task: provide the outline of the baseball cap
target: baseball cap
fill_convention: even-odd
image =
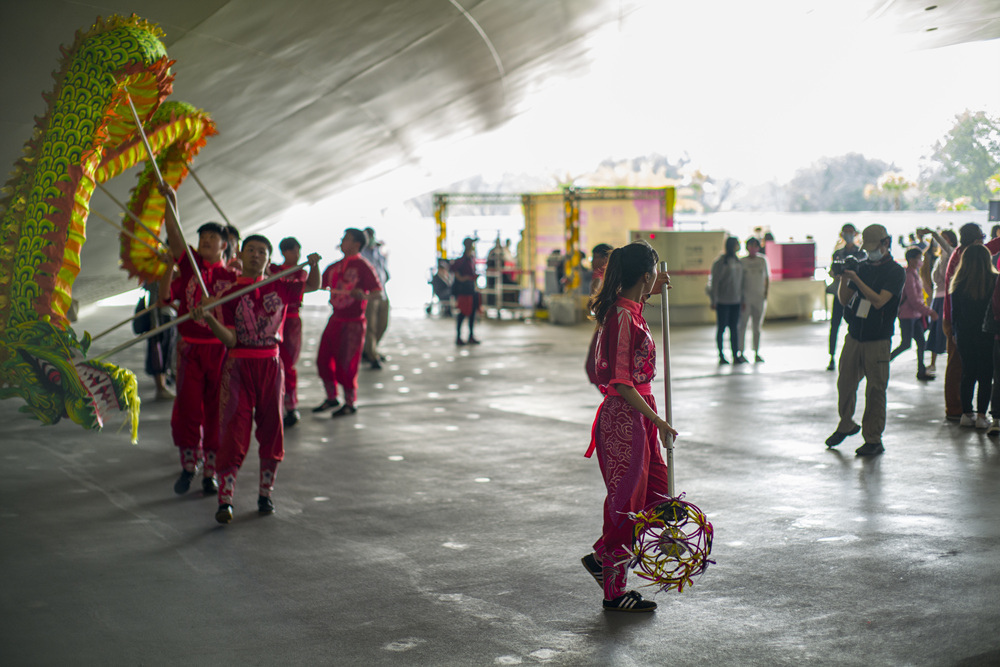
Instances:
[[[862,233],[862,249],[869,252],[878,247],[884,239],[889,238],[889,233],[883,225],[877,224],[872,224],[865,228]]]

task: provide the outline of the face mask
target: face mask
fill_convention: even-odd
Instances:
[[[874,262],[878,262],[883,258],[884,254],[880,247],[875,250],[868,252],[867,256],[869,261]]]

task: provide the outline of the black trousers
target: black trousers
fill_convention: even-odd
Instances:
[[[723,357],[723,345],[724,333],[727,328],[729,329],[731,351],[735,359],[739,354],[738,329],[741,305],[737,304],[716,304],[717,324],[717,331],[716,336],[719,355]]]
[[[973,394],[978,383],[975,412],[985,413],[990,405],[994,367],[993,355],[995,344],[992,334],[973,331],[974,332],[963,332],[955,338],[962,363],[962,372],[960,384],[961,405],[963,413],[973,413]]]

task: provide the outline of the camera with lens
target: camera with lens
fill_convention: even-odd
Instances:
[[[859,267],[859,261],[857,257],[849,255],[842,259],[834,260],[831,265],[831,274],[835,277],[839,277],[843,274],[845,270],[857,271]]]

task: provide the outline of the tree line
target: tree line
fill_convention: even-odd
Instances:
[[[1000,119],[985,112],[967,110],[957,115],[950,130],[932,146],[931,152],[920,160],[918,180],[907,179],[895,164],[856,153],[821,158],[809,166],[799,169],[788,183],[771,182],[748,190],[734,179],[709,175],[694,167],[691,157],[685,152],[673,160],[659,153],[619,160],[605,159],[590,173],[548,175],[506,174],[500,183],[488,183],[479,175],[448,186],[447,192],[539,192],[559,190],[566,186],[593,187],[652,187],[675,186],[677,190],[676,211],[702,213],[724,210],[744,210],[810,212],[818,211],[955,210],[986,209],[990,200],[1000,199]],[[410,201],[425,215],[433,214],[429,194]],[[470,210],[472,214],[486,211]]]

